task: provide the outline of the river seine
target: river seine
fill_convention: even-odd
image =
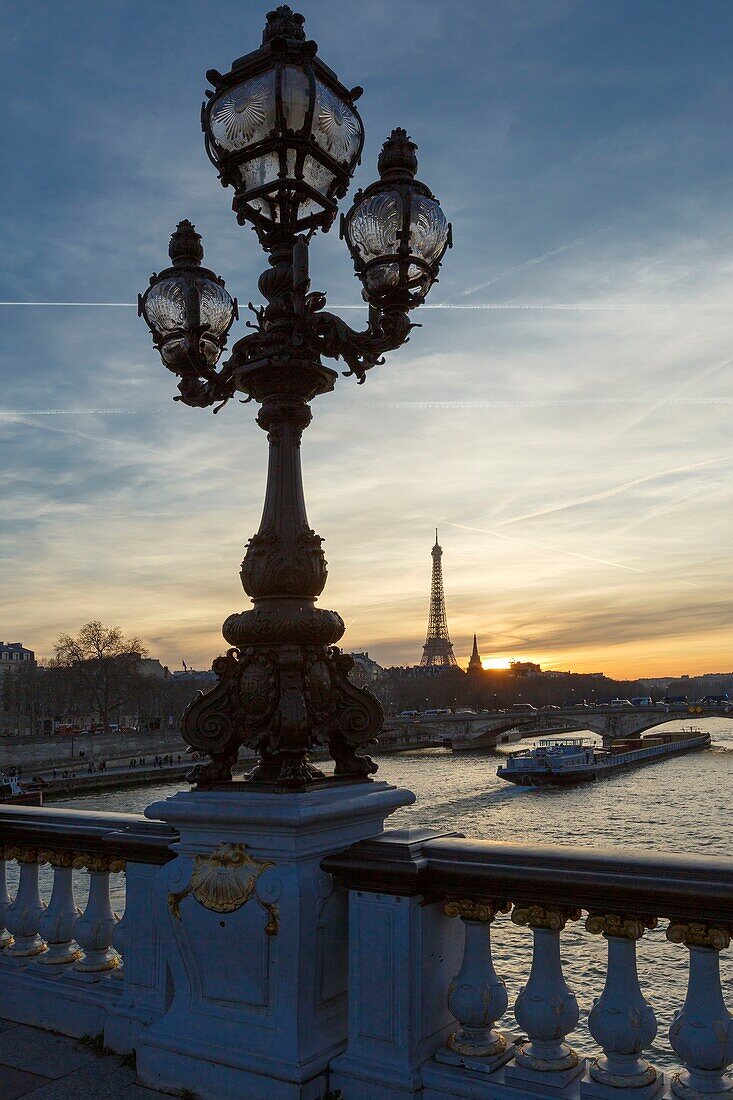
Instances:
[[[733,722],[712,720],[695,722],[695,728],[710,730],[713,749],[611,776],[596,783],[563,789],[529,789],[510,786],[495,775],[500,753],[454,755],[442,749],[424,749],[397,755],[378,755],[379,778],[414,791],[417,804],[398,812],[387,823],[388,827],[425,826],[481,839],[618,847],[731,856],[733,771]],[[655,1009],[660,1032],[651,1058],[661,1068],[670,1069],[675,1063],[666,1038],[674,1011],[682,1007],[687,979],[687,949],[666,942],[663,925],[643,937],[639,945],[639,973],[643,991]],[[582,1019],[572,1041],[582,1050],[591,1044],[584,1022],[595,998],[601,994],[605,972],[605,952],[602,937],[589,937],[581,923],[568,926],[562,939],[566,978],[578,999]],[[531,953],[531,932],[513,925],[508,917],[499,917],[491,929],[496,970],[506,979],[511,1004],[528,976]],[[115,791],[53,804],[77,808],[140,812],[152,801],[172,795],[178,783]],[[733,1007],[733,964],[730,950],[721,956],[724,995],[729,1007]],[[510,1010],[502,1026],[517,1028]],[[124,899],[115,894],[118,909]]]

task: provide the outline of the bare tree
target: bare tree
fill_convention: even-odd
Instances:
[[[126,638],[118,627],[105,627],[100,621],[90,621],[75,635],[61,634],[53,648],[57,664],[74,669],[88,694],[91,707],[99,716],[104,732],[109,730],[110,713],[116,708],[127,702],[136,682],[141,658],[148,653],[138,637]]]

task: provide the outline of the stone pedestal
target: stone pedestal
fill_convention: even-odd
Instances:
[[[125,914],[117,929],[114,944],[122,953],[124,966],[112,973],[111,983],[119,986],[118,999],[107,1014],[104,1027],[104,1045],[120,1054],[137,1048],[139,1033],[166,1011],[166,966],[162,955],[160,938],[155,927],[152,900],[155,883],[160,867],[153,864],[140,864],[128,863],[126,871],[126,899]]]
[[[408,1100],[422,1091],[421,1067],[446,1040],[456,1023],[448,1010],[446,992],[451,977],[459,965],[462,944],[455,923],[444,917],[442,903],[428,903],[422,896],[408,897],[351,892],[350,908],[351,959],[349,1041],[347,1051],[332,1062],[329,1083],[332,1090],[340,1090],[345,1100]]]
[[[419,884],[423,844],[441,835],[426,829],[389,830],[377,843],[361,845],[349,854],[355,864],[350,894],[349,1042],[346,1051],[331,1063],[329,1086],[348,1100],[404,1100],[422,1094],[422,1067],[457,1027],[448,1002],[448,989],[464,955],[462,925],[445,914],[443,901],[423,896]],[[398,893],[390,882],[394,868],[399,868],[404,879]]]
[[[165,1014],[141,1034],[137,1051],[138,1080],[144,1085],[172,1093],[192,1086],[201,1100],[235,1100],[248,1095],[263,1100],[314,1100],[325,1095],[327,1062],[345,1048],[347,1035],[348,898],[319,867],[324,856],[381,833],[386,816],[414,800],[413,794],[381,782],[356,782],[287,795],[248,788],[183,792],[147,808],[146,816],[166,821],[179,831],[178,857],[159,871],[153,890],[156,927],[172,978],[172,998]]]

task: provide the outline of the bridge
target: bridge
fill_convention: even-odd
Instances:
[[[634,737],[655,727],[673,721],[713,718],[733,719],[733,711],[724,706],[706,706],[691,704],[683,709],[676,709],[664,704],[643,707],[622,707],[578,705],[550,710],[528,711],[524,709],[511,709],[467,715],[459,714],[421,716],[416,719],[390,719],[385,724],[385,732],[409,729],[423,739],[441,743],[450,741],[453,752],[468,751],[495,747],[509,731],[517,729],[524,738],[542,733],[561,733],[589,730],[601,736],[605,748],[615,741]]]

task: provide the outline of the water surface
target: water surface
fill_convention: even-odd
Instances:
[[[379,778],[416,792],[416,805],[398,811],[387,821],[392,827],[423,826],[442,831],[459,831],[471,838],[516,842],[625,847],[729,856],[731,849],[731,792],[733,788],[733,722],[720,719],[695,722],[694,727],[711,731],[713,749],[672,759],[574,788],[519,788],[496,777],[501,752],[452,755],[444,749],[423,749],[397,755],[379,755]],[[657,1014],[660,1032],[651,1057],[660,1067],[668,1068],[675,1063],[666,1036],[674,1011],[683,1005],[687,975],[687,949],[666,942],[663,926],[645,935],[638,948],[641,985]],[[603,986],[605,971],[605,943],[585,933],[582,922],[568,927],[562,939],[567,981],[578,997],[582,1023],[572,1039],[581,1050],[593,1044],[584,1025],[587,1014]],[[531,932],[513,925],[508,917],[499,917],[491,929],[495,964],[507,982],[511,1004],[527,978],[531,956]],[[150,803],[175,793],[180,783],[100,793],[53,804],[77,808],[140,812]],[[733,1001],[733,966],[730,951],[723,954],[724,995],[730,1008]],[[115,896],[118,909],[123,903],[121,876],[116,876]],[[517,1028],[510,1011],[503,1026]]]

